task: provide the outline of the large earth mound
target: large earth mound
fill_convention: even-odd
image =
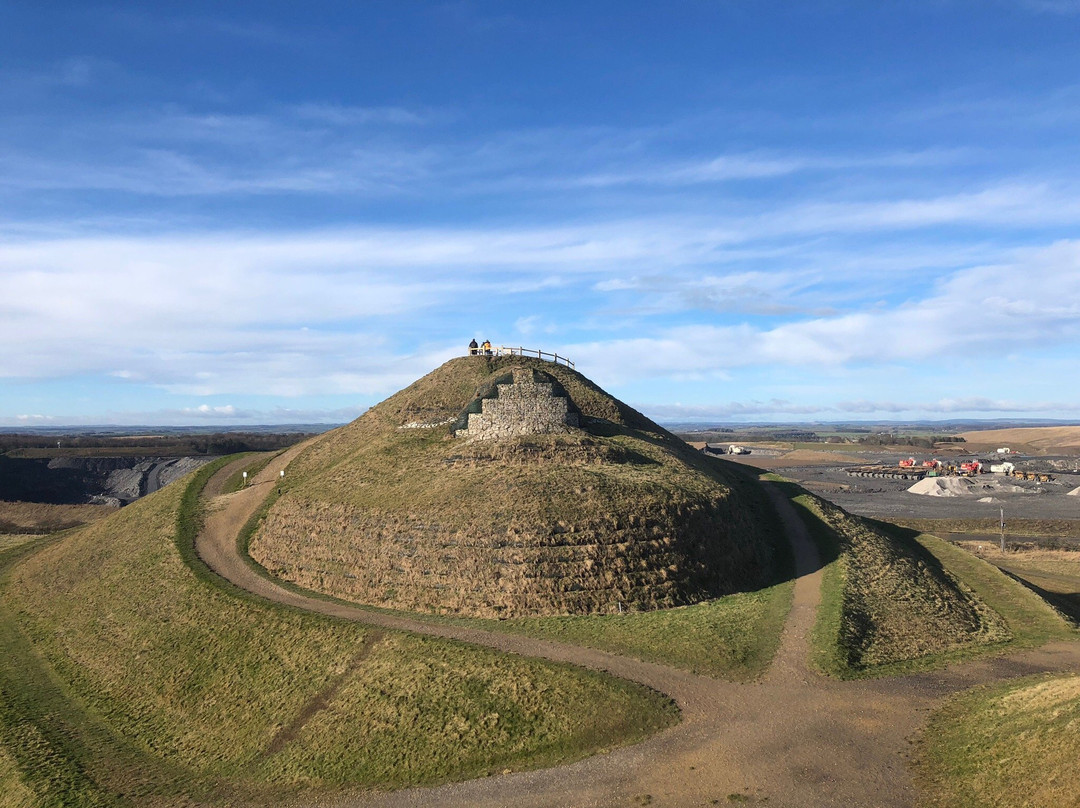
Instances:
[[[282,491],[250,542],[250,556],[275,575],[320,592],[381,607],[485,617],[616,612],[621,609],[646,610],[692,603],[772,581],[772,536],[766,535],[765,505],[754,485],[720,462],[697,453],[662,428],[565,366],[517,357],[465,357],[452,360],[348,424],[321,437],[288,468]]]

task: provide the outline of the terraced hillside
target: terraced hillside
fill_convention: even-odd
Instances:
[[[273,574],[310,589],[381,607],[485,617],[596,613],[653,609],[692,603],[771,582],[773,571],[771,539],[763,535],[765,501],[746,495],[732,474],[569,368],[522,357],[463,357],[449,362],[377,406],[352,423],[321,437],[290,466],[282,491],[250,544],[250,555]],[[461,436],[470,412],[479,412],[516,371],[552,388],[567,401],[572,422],[554,432],[481,439]]]

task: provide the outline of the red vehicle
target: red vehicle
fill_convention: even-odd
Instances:
[[[915,463],[915,459],[912,457],[910,457],[906,460],[899,460],[899,466],[903,468],[910,468],[914,467]]]
[[[922,466],[923,468],[932,469],[940,468],[942,465],[941,461],[936,459],[929,460],[923,461]]]
[[[961,463],[960,468],[962,474],[974,475],[982,473],[982,465],[977,459],[969,462]]]

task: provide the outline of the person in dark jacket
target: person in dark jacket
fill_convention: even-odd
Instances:
[[[469,355],[473,356],[477,355],[479,351],[479,347],[477,342],[474,337],[469,344],[468,348],[469,350]]]

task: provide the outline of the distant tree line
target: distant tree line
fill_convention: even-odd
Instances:
[[[879,433],[861,437],[856,441],[860,444],[882,446],[898,445],[932,449],[937,443],[963,443],[967,441],[962,437],[956,436],[924,436],[902,435],[887,433]]]
[[[220,455],[248,451],[272,451],[287,447],[310,437],[315,433],[228,432],[230,433],[188,434],[165,436],[138,436],[130,437],[79,435],[37,435],[13,433],[0,433],[0,453],[18,449],[56,449],[58,441],[62,449],[103,449],[114,448],[130,455],[132,449],[145,450],[145,455]]]

